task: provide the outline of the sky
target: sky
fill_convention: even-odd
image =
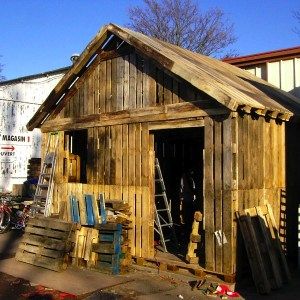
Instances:
[[[7,80],[57,69],[70,65],[70,56],[75,53],[81,53],[102,26],[108,23],[114,23],[125,26],[129,21],[127,13],[130,5],[141,5],[142,0],[0,0],[0,62],[3,66],[2,74]],[[224,11],[227,17],[234,25],[237,41],[232,47],[238,55],[245,55],[291,47],[300,46],[300,36],[293,32],[293,28],[300,25],[293,17],[293,11],[300,10],[300,0],[198,0],[199,5],[204,11],[211,8],[218,7]]]

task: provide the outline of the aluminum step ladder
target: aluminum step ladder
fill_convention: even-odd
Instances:
[[[155,160],[155,223],[154,230],[158,233],[160,237],[160,241],[164,252],[168,252],[166,245],[167,242],[172,241],[176,247],[178,244],[173,222],[171,212],[171,208],[167,198],[165,185],[164,182],[160,166],[159,161],[156,157]]]
[[[31,212],[34,217],[36,213],[37,214],[42,214],[47,217],[50,215],[51,206],[52,202],[53,184],[53,176],[55,171],[56,155],[59,137],[58,139],[58,132],[54,132],[49,134],[47,144],[44,161],[43,160],[41,171],[37,185],[34,197],[33,205],[31,207]]]

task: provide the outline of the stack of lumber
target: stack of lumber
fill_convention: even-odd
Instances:
[[[122,272],[126,272],[131,264],[132,260],[130,242],[129,235],[128,231],[133,228],[132,227],[131,214],[129,204],[121,201],[116,201],[106,200],[107,220],[109,222],[115,223],[122,224],[122,244],[121,248],[122,256],[121,264],[122,268]]]
[[[68,253],[71,251],[72,244],[71,240],[74,233],[75,228],[74,224],[51,218],[38,217],[30,219],[28,223],[16,254],[16,259],[19,261],[42,267],[56,271],[61,271],[67,268]]]
[[[194,220],[192,226],[192,230],[190,235],[190,239],[187,252],[186,257],[187,262],[193,264],[198,264],[199,261],[199,257],[197,257],[196,251],[200,242],[201,242],[201,237],[199,233],[199,227],[200,223],[202,220],[202,214],[200,211],[196,211],[194,214]]]
[[[97,254],[97,259],[95,263],[94,268],[102,272],[113,274],[119,274],[121,269],[121,256],[122,228],[122,224],[112,223],[103,224],[98,226],[99,234],[99,239],[98,243],[92,245],[92,251]]]
[[[104,273],[115,274],[123,273],[129,270],[129,266],[131,263],[131,256],[127,241],[124,237],[124,232],[126,235],[126,230],[123,230],[122,224],[109,222],[110,223],[96,225],[95,228],[91,228],[83,226],[76,232],[74,241],[76,245],[71,253],[72,260],[72,264],[78,267],[94,269]]]
[[[131,221],[130,213],[130,209],[128,204],[122,202],[122,200],[104,200],[103,194],[99,195],[98,200],[94,195],[90,194],[85,194],[81,197],[77,197],[73,195],[69,195],[69,202],[68,204],[61,201],[61,205],[59,214],[61,219],[66,219],[70,220],[75,223],[83,225],[96,226],[102,224],[106,222],[110,222],[122,224],[124,229],[130,229]]]
[[[31,158],[28,160],[27,173],[27,177],[28,181],[29,179],[38,178],[40,174],[41,166],[41,158]]]
[[[78,267],[89,268],[95,264],[96,260],[96,256],[92,251],[92,246],[93,244],[98,242],[99,231],[97,229],[81,226],[83,227],[78,228],[75,234],[74,240],[73,240],[75,244],[74,248],[70,255],[72,259],[72,263],[73,265]]]
[[[123,225],[123,228],[130,229],[131,221],[130,214],[131,216],[130,208],[128,203],[123,203],[122,201],[118,200],[106,200],[105,207],[108,212],[107,215],[107,221],[110,222],[114,222],[119,223]]]
[[[13,184],[12,188],[12,192],[11,195],[14,196],[23,196],[24,187],[23,184]]]
[[[281,287],[283,283],[288,282],[291,278],[284,253],[283,252],[271,206],[268,203],[267,205],[250,208],[240,212],[236,212],[248,257],[254,282],[258,292],[262,294],[269,294],[272,289],[277,289]]]
[[[116,274],[127,271],[131,263],[131,249],[129,246],[130,242],[128,238],[128,230],[131,229],[131,222],[129,205],[124,203],[120,200],[104,200],[104,195],[100,194],[97,200],[94,195],[88,194],[83,194],[82,201],[75,196],[70,196],[70,211],[69,215],[72,222],[82,225],[81,229],[78,229],[74,239],[75,247],[71,254],[73,264],[80,267],[94,268],[100,271]],[[60,216],[64,215],[63,209]],[[86,204],[83,207],[82,203]]]

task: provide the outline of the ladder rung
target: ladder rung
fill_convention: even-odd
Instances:
[[[164,193],[160,194],[156,194],[155,197],[163,197],[167,195]]]
[[[164,211],[169,211],[169,209],[167,208],[163,209],[157,209],[157,212]]]
[[[164,180],[160,179],[155,179],[156,182],[162,182]]]
[[[49,186],[49,184],[38,184],[37,186],[41,188],[48,188]]]
[[[49,173],[41,173],[40,176],[46,177],[50,178],[51,174]]]
[[[42,195],[36,195],[35,194],[34,199],[46,199],[46,196]]]
[[[164,224],[161,224],[161,228],[162,227],[170,226],[171,228],[172,224],[173,223],[168,223]]]

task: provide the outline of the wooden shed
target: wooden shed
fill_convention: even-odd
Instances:
[[[154,160],[156,156],[160,161],[175,221],[179,218],[179,193],[182,174],[189,169],[193,169],[196,194],[196,206],[203,214],[203,253],[201,259],[206,269],[226,274],[236,273],[237,253],[236,249],[237,237],[236,211],[257,205],[271,203],[277,224],[284,231],[280,219],[280,210],[286,187],[285,144],[285,123],[300,110],[298,99],[247,72],[228,64],[181,48],[112,24],[104,27],[89,44],[71,68],[57,85],[28,124],[28,129],[41,128],[45,142],[50,132],[58,131],[60,141],[58,146],[52,212],[58,214],[61,202],[66,200],[69,195],[74,194],[81,198],[85,192],[97,195],[102,191],[107,199],[120,199],[129,204],[132,212],[133,228],[130,232],[131,249],[133,256],[151,258],[155,256],[154,211],[155,195],[154,172]],[[80,176],[70,176],[70,155],[80,157]],[[218,244],[216,232],[226,237],[226,242]],[[193,219],[193,210],[189,218]]]

